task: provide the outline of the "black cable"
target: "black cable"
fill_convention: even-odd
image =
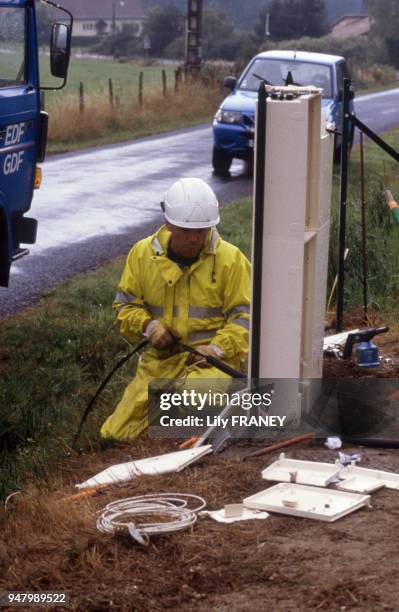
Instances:
[[[82,416],[79,426],[72,443],[72,449],[76,450],[76,445],[81,433],[84,424],[96,400],[116,371],[129,360],[132,356],[149,342],[147,338],[138,343],[131,352],[127,354],[119,361],[117,363],[111,371],[101,383],[93,397],[90,400]],[[196,349],[182,343],[178,343],[184,352],[201,356],[204,359],[210,364],[216,367],[233,378],[246,378],[246,375],[230,366],[217,358],[210,356],[205,356],[198,352]]]
[[[342,441],[347,444],[352,444],[358,446],[362,446],[372,448],[378,448],[399,449],[399,439],[383,438],[364,437],[352,436],[346,436],[342,436]]]
[[[136,352],[142,348],[148,343],[148,339],[144,339],[138,344],[136,346],[131,352],[127,354],[119,361],[117,363],[112,370],[101,383],[96,392],[89,402],[83,414],[77,431],[73,440],[72,447],[76,451],[76,445],[81,433],[84,424],[87,418],[91,411],[95,401],[107,384],[117,370],[133,356]]]

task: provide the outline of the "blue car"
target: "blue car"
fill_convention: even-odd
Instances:
[[[350,76],[344,57],[317,53],[275,50],[260,53],[252,59],[238,80],[231,76],[225,78],[224,85],[232,91],[225,99],[216,114],[213,123],[214,146],[212,160],[214,172],[219,175],[227,175],[233,159],[237,158],[251,162],[253,158],[255,114],[255,107],[258,95],[259,84],[262,79],[273,85],[280,86],[291,83],[303,86],[313,85],[323,89],[322,107],[327,122],[334,123],[338,130],[341,128],[342,114],[342,99],[343,79]],[[338,135],[335,142],[335,159],[338,160],[340,155],[340,136]],[[353,113],[353,99],[350,99],[350,109]],[[352,147],[353,137],[352,130],[349,146]]]

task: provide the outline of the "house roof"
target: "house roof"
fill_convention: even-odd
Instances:
[[[372,21],[370,16],[366,14],[358,14],[356,15],[343,15],[342,17],[332,24],[331,35],[336,38],[346,38],[363,35],[369,33],[371,27]]]
[[[71,12],[75,19],[104,19],[111,20],[115,11],[115,19],[142,19],[147,15],[140,0],[63,0],[59,3]]]

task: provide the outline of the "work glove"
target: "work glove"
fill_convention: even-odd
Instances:
[[[195,364],[199,367],[207,368],[205,367],[213,367],[206,360],[204,357],[208,356],[220,359],[224,356],[224,352],[218,346],[211,344],[206,345],[201,345],[194,348],[199,353],[198,355],[190,354],[186,361],[186,365],[191,365]]]
[[[151,345],[160,350],[171,348],[180,338],[179,334],[174,330],[170,328],[160,321],[156,320],[152,320],[147,326],[144,334],[148,339]]]

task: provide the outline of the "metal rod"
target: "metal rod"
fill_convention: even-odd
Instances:
[[[350,89],[351,84],[350,79],[344,78],[343,101],[342,136],[341,145],[340,191],[339,224],[338,249],[338,273],[337,294],[336,317],[336,329],[337,333],[341,332],[343,328],[344,287],[345,263],[345,246],[346,224],[347,176],[348,178],[348,146],[350,122],[351,118],[349,111]]]
[[[399,153],[389,145],[381,138],[366,125],[358,119],[355,115],[351,115],[350,119],[354,125],[356,127],[381,148],[396,161],[399,162]]]
[[[261,325],[262,274],[263,241],[264,203],[265,179],[265,163],[267,94],[265,88],[265,82],[261,81],[259,89],[255,142],[255,187],[253,221],[253,254],[252,261],[253,265],[252,278],[252,302],[251,323],[250,378],[255,379],[259,379],[260,357]]]
[[[290,439],[279,442],[260,449],[249,454],[244,457],[243,462],[249,458],[258,457],[275,451],[280,449],[300,443],[312,440],[315,436],[315,432],[307,432],[309,433],[302,434]]]
[[[180,347],[185,351],[193,355],[202,357],[202,359],[206,360],[210,365],[214,366],[223,372],[227,374],[233,378],[246,378],[245,374],[235,369],[219,359],[208,355],[203,355],[196,350],[195,348],[181,342],[179,342]]]
[[[368,288],[367,286],[368,282],[368,246],[367,223],[367,214],[365,196],[365,187],[364,164],[364,142],[363,133],[360,131],[360,169],[361,191],[361,206],[362,228],[362,253],[363,275],[363,310],[365,323],[368,324]]]

